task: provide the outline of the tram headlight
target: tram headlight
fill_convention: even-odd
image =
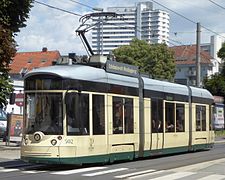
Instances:
[[[58,136],[57,138],[58,140],[62,140],[62,136]]]
[[[51,143],[54,147],[57,143],[57,140],[56,139],[52,139],[51,142]]]
[[[39,141],[43,138],[44,134],[41,132],[35,132],[33,136],[34,140],[38,142]]]
[[[27,145],[29,141],[28,138],[25,138],[24,141],[25,145]]]
[[[41,139],[41,135],[39,134],[34,134],[34,137],[35,141],[40,141]]]

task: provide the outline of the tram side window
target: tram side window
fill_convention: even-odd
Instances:
[[[166,132],[175,132],[175,108],[174,103],[172,103],[166,102],[165,105],[165,112],[166,118],[165,116],[166,122]]]
[[[152,133],[158,133],[163,132],[163,100],[154,98],[152,98],[151,101],[151,116],[152,120],[151,121]]]
[[[132,133],[134,132],[133,121],[134,123],[133,114],[133,100],[129,98],[126,98],[125,100],[124,111],[125,127],[125,133]]]
[[[70,135],[88,135],[89,133],[89,96],[88,94],[74,93],[70,93],[66,95],[66,102],[67,122],[67,134]]]
[[[122,134],[123,132],[123,98],[115,97],[113,97],[113,134]]]
[[[129,98],[113,97],[113,134],[114,134],[133,133],[134,129],[133,120],[133,99]]]
[[[210,131],[213,130],[213,124],[212,123],[214,119],[214,107],[210,105],[210,106],[209,110],[210,108],[209,113],[209,129]]]
[[[102,95],[94,95],[92,96],[93,110],[93,134],[96,135],[105,134],[105,109],[104,96]]]
[[[176,104],[176,132],[184,132],[185,128],[185,111],[184,104]]]
[[[206,131],[206,107],[204,106],[196,105],[196,131]]]

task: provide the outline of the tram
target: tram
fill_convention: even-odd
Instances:
[[[120,160],[132,160],[145,157],[206,149],[213,147],[214,141],[214,132],[212,129],[212,120],[213,97],[207,90],[148,78],[139,74],[136,67],[113,61],[108,61],[103,60],[107,64],[101,63],[101,68],[94,65],[75,64],[71,65],[57,65],[35,69],[25,75],[24,91],[25,95],[24,118],[24,129],[21,148],[21,159],[28,162],[58,164],[75,164],[80,165],[88,163],[111,163]]]

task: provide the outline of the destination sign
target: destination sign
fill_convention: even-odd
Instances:
[[[107,61],[106,64],[106,71],[109,72],[123,75],[135,77],[138,77],[138,68],[137,66],[129,65],[127,64],[114,61]]]

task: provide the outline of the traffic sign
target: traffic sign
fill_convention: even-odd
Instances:
[[[24,94],[22,93],[18,93],[17,95],[16,93],[15,103],[16,105],[21,107],[22,106],[24,105]]]

